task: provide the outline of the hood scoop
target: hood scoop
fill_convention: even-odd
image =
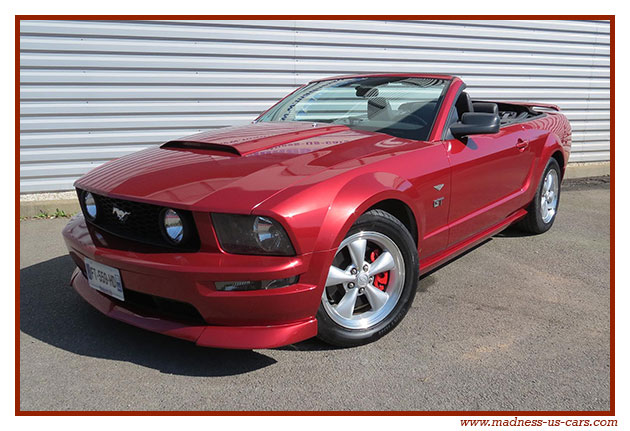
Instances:
[[[327,124],[321,125],[308,122],[282,122],[278,123],[260,123],[237,127],[232,127],[215,131],[197,134],[179,140],[169,141],[160,148],[174,148],[219,151],[239,156],[244,156],[296,141],[348,130],[348,126],[338,125],[332,126]]]
[[[182,140],[174,140],[166,143],[161,146],[161,148],[194,149],[198,149],[210,151],[214,151],[225,152],[238,156],[242,155],[235,147],[228,145],[202,142]]]

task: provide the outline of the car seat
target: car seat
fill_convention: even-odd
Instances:
[[[462,92],[455,103],[456,111],[457,109],[458,119],[461,121],[463,113],[472,112],[474,111],[472,103],[470,97],[467,92],[463,91]]]
[[[368,119],[373,120],[377,120],[384,121],[392,119],[392,110],[389,102],[385,98],[381,97],[373,97],[368,99],[367,104],[367,109]]]

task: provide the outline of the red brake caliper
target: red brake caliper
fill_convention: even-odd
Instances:
[[[387,285],[389,278],[389,271],[375,275],[374,280],[374,285],[381,290],[384,291]],[[377,258],[380,254],[378,250],[373,250],[370,255],[370,262],[373,263]]]

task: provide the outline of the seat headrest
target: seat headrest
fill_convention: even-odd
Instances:
[[[385,98],[381,97],[373,97],[368,99],[367,104],[367,108],[368,118],[371,119],[378,115],[387,114],[390,110],[390,104]]]
[[[474,112],[478,112],[489,113],[496,115],[500,114],[499,113],[498,106],[496,103],[478,102],[474,102],[473,105]]]
[[[469,112],[473,112],[473,106],[470,97],[467,92],[463,91],[458,98],[455,104],[460,120],[463,113]]]

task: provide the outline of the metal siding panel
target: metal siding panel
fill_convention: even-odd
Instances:
[[[244,56],[259,58],[286,58],[298,60],[305,58],[324,58],[336,60],[340,58],[357,59],[373,58],[393,61],[414,59],[419,60],[433,59],[447,62],[462,61],[532,64],[556,64],[588,66],[609,66],[609,57],[607,53],[592,55],[582,49],[572,51],[573,45],[564,45],[565,51],[542,50],[530,51],[525,48],[494,50],[492,46],[479,46],[475,49],[464,50],[455,48],[459,43],[459,39],[438,49],[432,40],[425,45],[403,47],[395,46],[341,44],[337,45],[321,43],[304,44],[282,43],[249,43],[238,41],[216,41],[146,40],[95,38],[25,36],[21,38],[21,51],[31,53],[52,53],[50,52],[81,54],[153,55]],[[378,42],[379,37],[373,37],[374,42]],[[452,57],[457,52],[457,58]]]
[[[231,87],[217,86],[173,86],[166,82],[156,86],[110,86],[104,85],[74,86],[49,85],[43,86],[21,86],[21,100],[79,100],[83,101],[104,100],[115,100],[119,101],[132,100],[227,100],[233,99],[240,100],[262,99],[267,100],[277,100],[295,89],[295,87],[265,87],[263,83],[256,87],[252,86],[235,86]]]
[[[568,31],[558,32],[557,28],[547,30],[530,25],[524,28],[507,28],[479,25],[477,21],[455,22],[421,22],[417,23],[384,21],[341,21],[311,20],[289,21],[159,21],[131,23],[119,23],[103,21],[89,21],[85,22],[51,21],[46,22],[26,21],[21,23],[21,33],[27,35],[77,35],[83,37],[107,36],[115,34],[121,37],[163,38],[166,31],[170,38],[202,40],[216,38],[216,35],[231,35],[235,38],[248,40],[248,34],[250,38],[268,40],[273,37],[279,37],[283,40],[293,35],[285,31],[322,31],[338,33],[374,33],[414,36],[424,35],[431,36],[448,36],[466,38],[488,39],[535,40],[547,42],[552,41],[564,42],[568,40],[587,43],[601,43],[601,34],[587,31]],[[264,34],[250,29],[268,29]],[[532,32],[533,27],[538,31]]]
[[[50,84],[73,85],[103,84],[112,85],[163,85],[167,83],[174,85],[250,85],[258,80],[265,81],[267,85],[282,86],[292,86],[298,78],[305,80],[312,80],[328,75],[324,73],[303,73],[299,74],[291,73],[238,72],[148,71],[107,71],[97,70],[63,71],[55,72],[35,70],[26,70],[20,72],[20,78],[23,85],[43,85]],[[527,77],[475,76],[460,75],[469,86],[512,88],[516,87],[527,88],[531,87],[588,89],[593,88],[602,89],[609,89],[609,78]]]
[[[523,31],[532,35],[532,30],[555,32],[586,34],[592,34],[609,33],[608,21],[594,21],[538,20],[512,20],[508,21],[494,20],[470,20],[410,21],[406,20],[396,21],[369,20],[361,21],[333,21],[303,20],[294,21],[282,20],[257,20],[237,21],[223,20],[219,21],[205,20],[174,20],[170,21],[145,21],[146,23],[155,24],[172,23],[189,26],[203,26],[210,25],[269,28],[311,28],[318,23],[328,29],[348,29],[352,30],[364,27],[369,31],[374,28],[384,28],[398,31],[402,28],[407,28],[410,33],[421,32],[424,27],[439,25],[461,27],[472,27],[480,31],[490,31],[494,29],[507,29],[511,31]]]
[[[19,105],[23,117],[34,117],[46,115],[83,115],[142,114],[165,115],[175,115],[183,113],[241,113],[256,114],[263,111],[273,103],[273,99],[258,101],[239,101],[235,100],[198,102],[192,101],[147,101],[143,102],[123,101],[112,101],[92,102],[88,103],[84,101],[52,102],[24,102]]]
[[[214,115],[175,115],[159,116],[155,115],[149,116],[59,116],[47,118],[31,118],[21,119],[20,125],[22,132],[59,131],[75,131],[128,130],[147,129],[151,130],[198,127],[219,127],[244,124],[250,122],[253,116],[249,115]]]
[[[460,75],[468,84],[471,97],[481,99],[539,101],[557,104],[564,110],[574,129],[572,162],[609,160],[610,141],[609,23],[600,21],[496,21],[471,20],[465,21],[337,21],[321,20],[169,21],[21,21],[21,170],[21,193],[67,190],[78,176],[110,159],[201,130],[246,123],[290,91],[310,80],[332,75],[371,72],[427,72]]]
[[[519,62],[500,64],[496,61],[484,63],[480,61],[446,63],[440,60],[431,61],[427,59],[406,59],[393,61],[380,59],[360,58],[327,59],[323,58],[300,58],[298,62],[293,59],[253,57],[212,57],[173,55],[167,57],[155,55],[122,55],[114,54],[52,55],[33,53],[22,53],[20,59],[23,70],[59,69],[70,70],[93,70],[186,71],[205,72],[209,71],[224,72],[284,72],[292,70],[298,73],[318,72],[330,74],[360,73],[366,70],[382,72],[388,71],[405,72],[416,72],[420,70],[429,70],[442,74],[456,74],[469,76],[524,77],[609,78],[609,65],[600,66],[555,64],[552,68],[547,65],[522,63],[523,58],[518,58]]]
[[[41,132],[24,134],[21,138],[21,149],[32,147],[57,147],[61,141],[65,147],[79,145],[97,145],[101,146],[123,144],[152,143],[156,144],[199,132],[201,129],[190,129],[162,130],[157,131],[147,130],[113,131],[101,131],[61,132],[55,131],[51,133]]]

